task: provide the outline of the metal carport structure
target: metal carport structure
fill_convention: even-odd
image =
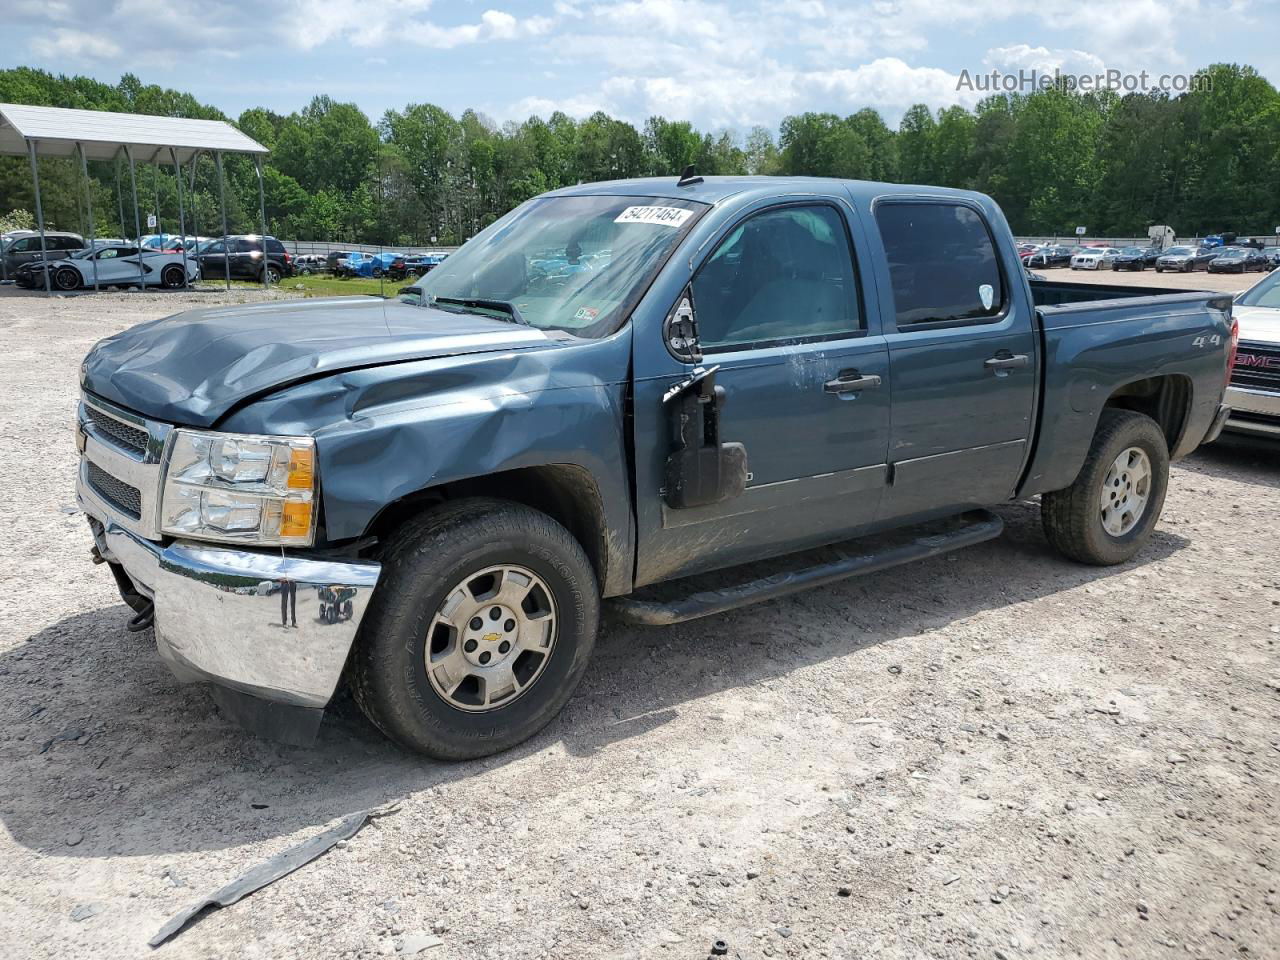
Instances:
[[[27,155],[30,163],[42,257],[47,259],[44,216],[40,188],[38,156],[78,158],[88,200],[89,245],[92,250],[96,241],[87,163],[89,159],[114,161],[122,150],[128,162],[136,233],[139,243],[139,285],[141,290],[144,274],[135,162],[172,165],[177,179],[180,235],[186,238],[182,167],[184,163],[191,164],[191,183],[194,192],[196,165],[202,154],[212,154],[217,169],[226,283],[230,286],[230,266],[226,240],[228,234],[222,156],[226,153],[253,155],[258,180],[263,250],[263,284],[268,285],[265,206],[262,158],[269,150],[225,121],[217,121],[0,103],[0,155]],[[50,270],[44,269],[46,293],[52,295]],[[97,264],[94,258],[94,288],[98,289]],[[183,258],[186,273],[186,245],[184,241]]]

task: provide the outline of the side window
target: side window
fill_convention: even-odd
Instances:
[[[876,205],[875,216],[888,260],[898,328],[903,329],[916,324],[955,321],[987,322],[1002,314],[1006,295],[991,233],[978,212],[961,204],[926,202],[887,202]]]
[[[215,242],[210,243],[203,252],[209,254],[222,254],[224,251],[224,243],[220,240]]]
[[[105,260],[117,258],[120,252],[118,248],[109,248],[101,251],[97,256],[97,260]]]
[[[766,342],[851,335],[863,329],[852,256],[843,220],[835,208],[825,205],[776,208],[753,216],[731,231],[702,266],[692,284],[701,345],[706,350],[739,348]]]
[[[28,252],[39,249],[39,237],[34,237],[21,238],[13,243],[10,249],[13,252]]]

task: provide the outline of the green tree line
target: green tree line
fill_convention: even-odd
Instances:
[[[1171,224],[1181,236],[1230,229],[1242,234],[1270,233],[1280,221],[1280,93],[1252,67],[1219,63],[1200,72],[1207,79],[1182,95],[1059,91],[990,95],[974,109],[911,107],[894,130],[871,108],[847,116],[813,112],[787,116],[777,132],[758,126],[745,133],[699,131],[690,123],[653,116],[641,128],[599,112],[580,121],[560,113],[499,125],[471,109],[456,117],[434,104],[409,104],[373,122],[357,106],[322,95],[289,116],[254,107],[234,119],[182,92],[149,85],[128,74],[116,85],[26,68],[0,70],[0,101],[230,121],[272,151],[263,166],[268,229],[281,238],[413,245],[458,243],[517,204],[546,190],[582,182],[651,175],[673,176],[690,163],[702,174],[795,174],[943,185],[980,190],[997,199],[1018,234],[1064,234],[1086,224],[1094,235],[1143,235],[1150,224]],[[84,230],[89,199],[99,235],[132,235],[134,220],[127,166],[120,162],[92,162],[87,198],[72,161],[47,158],[40,163],[46,221],[51,227]],[[225,164],[229,230],[246,233],[259,227],[258,180],[251,160],[228,155]],[[138,165],[139,207],[159,210],[164,230],[177,230],[177,189],[172,168]],[[211,159],[196,168],[194,193],[187,193],[188,231],[221,233],[217,183]],[[0,157],[0,211],[35,209],[26,158]]]

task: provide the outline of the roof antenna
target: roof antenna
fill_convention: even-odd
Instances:
[[[689,163],[683,170],[677,183],[678,187],[690,186],[699,183],[703,182],[703,178],[695,173],[694,165]]]

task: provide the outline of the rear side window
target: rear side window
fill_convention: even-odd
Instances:
[[[889,202],[876,205],[875,215],[888,261],[893,292],[897,326],[901,329],[923,324],[991,321],[1003,312],[1006,294],[991,233],[979,213],[967,205],[930,202]]]
[[[844,223],[838,211],[827,205],[777,207],[752,216],[729,232],[700,269],[692,284],[701,345],[706,349],[739,349],[777,341],[820,339],[855,335],[862,327],[852,256]]]
[[[267,246],[270,253],[282,253],[286,251],[281,241],[277,239],[271,238],[267,240]]]

